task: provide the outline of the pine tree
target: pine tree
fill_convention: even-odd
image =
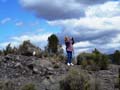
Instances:
[[[58,52],[58,48],[59,42],[58,37],[54,34],[53,34],[49,37],[48,38],[48,49],[49,53],[57,53]]]

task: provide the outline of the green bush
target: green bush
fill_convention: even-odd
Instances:
[[[88,60],[92,59],[92,54],[88,53],[82,53],[78,55],[77,58],[77,65],[81,65],[83,60]]]
[[[68,74],[64,79],[60,81],[60,86],[61,90],[89,90],[90,86],[89,81],[89,77],[87,76],[88,75],[83,72],[80,72],[76,70],[72,69],[73,70],[70,70]]]
[[[96,71],[100,70],[100,67],[97,65],[96,64],[94,60],[88,60],[88,64],[87,67],[88,65],[87,70],[92,71]]]
[[[88,61],[86,60],[82,60],[81,63],[82,67],[85,68],[88,66]]]
[[[99,66],[101,70],[106,70],[107,69],[109,64],[108,57],[106,55],[102,55],[102,57],[100,61],[99,62]]]
[[[98,69],[102,70],[106,70],[107,69],[110,62],[109,63],[109,59],[107,55],[101,53],[96,49],[91,53],[82,53],[77,56],[77,63],[78,65],[82,65],[84,68],[89,67],[89,71],[90,69],[95,71],[96,70],[100,70]]]
[[[96,67],[99,67],[101,71],[102,70],[106,70],[108,68],[109,64],[109,60],[107,55],[101,54],[93,54],[93,59],[96,65]]]
[[[30,42],[30,40],[25,40],[27,41],[23,41],[23,43],[19,46],[18,53],[19,54],[27,56],[32,56],[34,51],[36,52],[35,56],[40,57],[41,57],[41,49],[38,47],[37,47]]]
[[[21,90],[36,90],[36,89],[34,84],[30,83],[31,84],[27,84],[21,88],[23,89]]]

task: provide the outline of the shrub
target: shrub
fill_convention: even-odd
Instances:
[[[2,51],[0,49],[0,55],[2,55]]]
[[[41,49],[33,45],[30,41],[31,40],[27,40],[25,41],[19,46],[18,53],[24,55],[28,56],[32,56],[34,51],[35,51],[36,55],[35,53],[35,56],[40,57],[41,57]]]
[[[13,82],[9,81],[0,81],[0,90],[15,90],[15,88]]]
[[[96,64],[94,61],[95,60],[88,60],[88,64],[87,67],[88,65],[87,70],[94,71],[96,71],[100,70],[100,67],[97,65]]]
[[[9,44],[7,45],[5,50],[3,50],[4,55],[10,54],[14,53],[13,48],[12,49],[11,44]]]
[[[101,90],[101,83],[100,79],[93,77],[95,78],[91,78],[90,83],[90,90]]]
[[[116,50],[114,54],[113,53],[113,57],[114,63],[120,65],[120,51]]]
[[[61,90],[89,90],[90,86],[89,81],[89,77],[87,76],[88,75],[83,72],[80,72],[76,70],[72,69],[73,70],[70,70],[68,74],[64,79],[60,81],[60,86]]]
[[[77,58],[77,65],[81,65],[83,60],[88,60],[92,59],[92,54],[88,53],[82,53],[78,55]]]
[[[21,90],[36,90],[36,89],[34,84],[30,83],[31,84],[27,84],[21,88],[23,89]]]
[[[59,65],[58,64],[54,64],[53,68],[59,68]]]
[[[83,68],[86,68],[88,65],[88,61],[86,60],[82,60],[81,64]]]
[[[64,55],[60,55],[58,56],[60,61],[61,61],[65,60],[65,56]]]
[[[115,87],[115,88],[119,88],[119,90],[120,90],[120,69],[119,67],[119,72],[118,77],[115,81],[115,85],[114,83]]]
[[[99,69],[103,70],[107,69],[110,62],[109,63],[109,59],[107,55],[101,53],[96,49],[91,53],[83,53],[78,55],[77,58],[77,63],[78,65],[82,65],[84,68],[89,66],[90,67],[89,70],[91,69],[92,70],[99,70]]]
[[[119,90],[120,90],[120,67],[119,69]]]
[[[42,56],[46,58],[47,57],[49,57],[49,53],[44,51],[42,54],[44,55]]]
[[[82,58],[81,55],[78,55],[77,58],[77,65],[81,65]]]
[[[106,55],[102,55],[102,57],[100,61],[99,62],[99,66],[101,70],[106,70],[108,68],[109,60],[108,62],[108,57]]]

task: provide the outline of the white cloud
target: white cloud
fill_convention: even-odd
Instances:
[[[45,33],[43,34],[42,32],[41,34],[37,34],[27,35],[23,35],[18,37],[18,36],[10,38],[13,40],[13,41],[22,43],[22,42],[26,40],[29,40],[34,44],[39,46],[41,46],[39,47],[43,49],[46,44],[47,46],[47,41],[48,37],[53,33]]]
[[[80,52],[85,50],[86,51],[90,51],[94,49],[94,48],[98,48],[102,52],[112,53],[110,52],[113,51],[117,49],[120,49],[120,30],[119,26],[120,20],[120,7],[119,9],[120,2],[118,1],[114,1],[116,2],[107,2],[103,4],[99,5],[88,6],[90,7],[85,10],[86,14],[86,17],[83,17],[78,19],[74,19],[60,20],[49,21],[47,22],[51,25],[57,25],[62,27],[63,29],[63,31],[62,31],[60,36],[59,37],[64,40],[63,38],[65,35],[72,36],[75,38],[76,44],[74,45],[75,47],[76,52]]]
[[[93,44],[88,41],[84,41],[82,42],[78,42],[74,44],[74,48],[83,48],[93,46]]]
[[[11,37],[9,41],[7,42],[0,43],[0,48],[3,49],[4,48],[10,43],[12,47],[17,46],[19,46],[22,42],[26,40],[30,40],[34,45],[38,46],[43,49],[45,49],[43,48],[47,45],[47,41],[48,37],[53,33],[42,33],[38,34],[30,34],[18,36]]]
[[[52,33],[48,33],[44,34],[40,35],[42,34],[35,35],[37,34],[33,35],[23,35],[18,37],[14,37],[11,39],[18,41],[30,40],[32,42],[43,42],[47,40],[47,39],[51,34]]]
[[[120,34],[117,35],[117,36],[112,39],[112,43],[119,43],[120,45]]]
[[[116,34],[116,37],[113,37],[110,42],[111,43],[108,43],[104,46],[109,49],[112,48],[120,49],[120,32],[117,36]]]
[[[86,17],[81,18],[77,19],[73,19],[61,20],[48,21],[49,24],[54,25],[58,25],[64,27],[71,27],[69,28],[78,27],[84,27],[92,29],[108,30],[115,29],[115,30],[119,29],[120,31],[119,27],[120,19],[120,10],[119,5],[120,7],[120,2],[118,1],[115,2],[114,0],[114,2],[112,1],[99,5],[90,6],[85,10],[86,16]]]
[[[90,49],[88,48],[82,48],[84,49],[78,48],[80,49],[75,49],[75,53],[74,51],[76,57],[78,55],[81,53],[86,52],[90,52]]]
[[[21,22],[16,22],[16,26],[20,27],[24,25],[24,22],[20,21]]]
[[[4,24],[12,20],[11,18],[7,17],[8,18],[4,18],[4,19],[0,21],[0,24]]]
[[[75,19],[63,20],[49,21],[48,22],[49,24],[54,25],[60,25],[64,27],[72,27],[70,28],[77,27],[84,27],[92,29],[96,30],[94,29],[99,30],[97,29],[102,30],[108,30],[115,29],[115,30],[119,29],[120,31],[119,26],[120,20],[120,16],[116,16],[116,17],[109,18],[105,17],[87,17],[79,19]]]
[[[119,5],[120,7],[120,2],[118,1],[114,2],[116,1],[110,1],[108,2],[107,2],[103,4],[99,5],[90,6],[86,9],[86,13],[85,11],[87,17],[108,17],[119,16],[120,14],[120,10]]]
[[[17,46],[21,43],[14,41],[9,42],[11,41],[7,42],[0,43],[0,49],[6,48],[5,47],[9,44],[11,44],[12,47]]]

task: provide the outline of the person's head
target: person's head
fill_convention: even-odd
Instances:
[[[64,42],[69,41],[69,37],[67,36],[65,36],[64,41],[66,41]]]

